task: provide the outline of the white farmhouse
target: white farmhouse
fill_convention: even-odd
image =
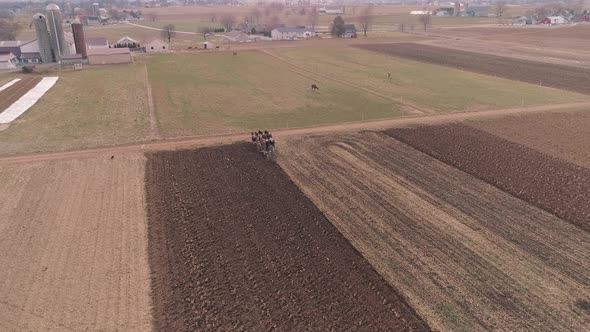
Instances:
[[[303,27],[280,27],[272,30],[271,35],[272,40],[287,40],[308,39],[316,36],[315,29]]]

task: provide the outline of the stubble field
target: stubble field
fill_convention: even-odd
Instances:
[[[110,159],[110,155],[76,160],[33,161],[25,163],[0,163],[0,170],[0,299],[0,330],[7,331],[146,331],[151,329],[150,278],[147,253],[147,229],[143,186],[144,158],[141,154],[128,154]]]
[[[282,145],[280,164],[293,180],[344,235],[393,286],[406,296],[410,304],[435,329],[449,331],[516,330],[554,331],[588,330],[589,263],[590,235],[571,224],[510,195],[482,181],[416,150],[384,134],[364,132],[356,135],[338,136],[324,136],[290,139]]]

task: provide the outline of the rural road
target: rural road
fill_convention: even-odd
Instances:
[[[400,126],[420,124],[429,124],[458,121],[480,118],[550,111],[565,111],[582,107],[590,107],[590,101],[574,103],[491,110],[410,116],[406,117],[371,121],[346,123],[289,129],[273,130],[274,135],[280,140],[284,137],[341,132],[352,132],[366,130],[377,130]],[[0,163],[14,163],[92,157],[101,154],[109,154],[113,155],[130,152],[167,150],[189,148],[206,145],[227,144],[245,140],[249,140],[249,132],[210,136],[199,136],[168,139],[130,144],[70,151],[35,154],[6,156],[0,157]]]

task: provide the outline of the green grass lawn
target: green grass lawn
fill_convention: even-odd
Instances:
[[[421,63],[354,48],[345,46],[341,47],[309,48],[285,48],[272,51],[291,62],[310,69],[315,72],[393,97],[398,98],[427,112],[439,112],[492,109],[547,104],[565,103],[590,100],[588,96],[538,86],[524,83],[461,71],[444,67]],[[389,72],[393,75],[391,81],[386,77]]]
[[[400,116],[399,105],[395,102],[370,95],[352,88],[327,80],[316,79],[291,71],[279,60],[259,52],[240,52],[235,56],[227,52],[192,55],[170,54],[154,57],[149,65],[149,72],[161,133],[167,137],[231,132],[267,128],[279,128],[307,126],[348,121],[355,121]],[[312,92],[309,87],[313,82],[321,86],[321,92]]]
[[[81,71],[75,71],[52,73],[47,76],[56,75],[60,77],[57,83],[30,109],[10,125],[6,130],[0,131],[0,154],[6,154],[54,151],[127,143],[146,140],[150,135],[149,112],[146,101],[145,76],[145,67],[141,65],[127,65],[85,69]]]

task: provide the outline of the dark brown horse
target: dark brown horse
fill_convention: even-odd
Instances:
[[[319,88],[316,84],[312,84],[311,86],[312,92],[314,90],[318,90],[319,92]]]

